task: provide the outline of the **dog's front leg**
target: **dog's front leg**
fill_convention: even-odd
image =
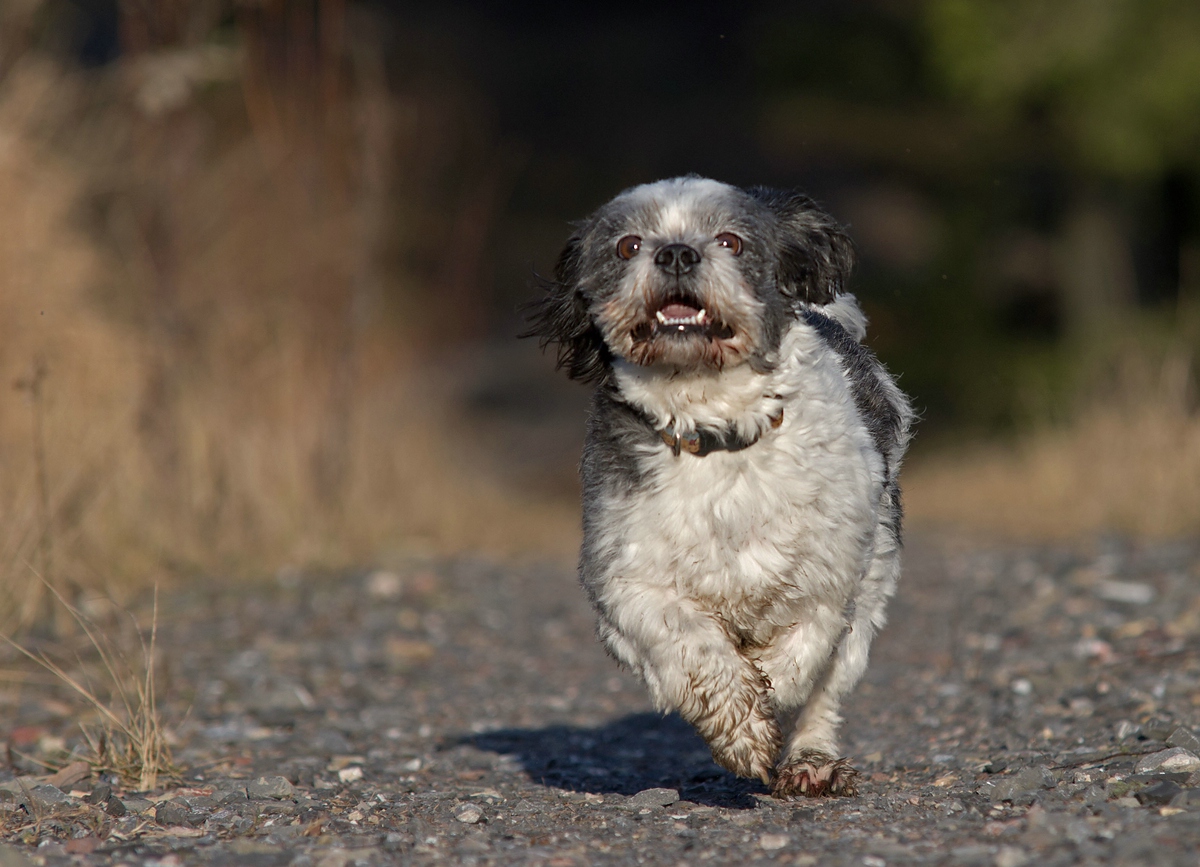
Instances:
[[[598,604],[600,611],[599,635],[616,658],[644,678],[656,707],[662,711],[676,710],[704,737],[717,763],[743,777],[758,777],[768,784],[781,747],[780,730],[768,697],[770,686],[760,670],[742,656],[718,620],[672,590],[619,581],[610,583]]]

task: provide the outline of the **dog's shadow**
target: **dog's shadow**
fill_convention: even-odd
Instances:
[[[597,727],[554,725],[536,729],[526,728],[505,729],[462,737],[456,744],[515,757],[530,778],[543,784],[576,792],[630,795],[646,789],[660,787],[678,789],[681,799],[712,806],[746,808],[758,805],[754,794],[767,792],[759,782],[741,779],[717,766],[702,739],[679,717],[639,712]]]

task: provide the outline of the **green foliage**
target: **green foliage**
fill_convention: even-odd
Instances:
[[[1046,122],[1062,146],[1088,170],[1118,177],[1149,177],[1173,168],[1196,168],[1200,160],[1200,3],[1191,0],[932,0],[924,7],[931,67],[952,93],[968,101],[998,125]]]

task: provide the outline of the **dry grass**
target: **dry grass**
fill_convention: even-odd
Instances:
[[[578,534],[575,513],[458,466],[453,406],[437,404],[423,389],[418,358],[425,350],[388,300],[422,297],[403,272],[381,266],[386,231],[419,213],[394,214],[380,200],[392,189],[384,154],[403,153],[412,122],[348,125],[354,134],[329,161],[325,139],[283,148],[278,137],[256,135],[243,110],[239,83],[226,84],[204,107],[193,103],[162,117],[140,114],[121,74],[90,84],[30,56],[0,81],[0,342],[0,403],[0,630],[16,631],[53,611],[42,584],[29,578],[32,564],[67,598],[91,586],[122,599],[154,583],[189,574],[270,574],[282,567],[331,567],[384,561],[413,552],[479,550],[502,556],[572,557]],[[348,116],[390,117],[388,106],[353,103]],[[357,100],[380,100],[379,90],[363,85]]]
[[[1147,537],[1194,535],[1200,527],[1200,420],[1193,401],[1192,357],[1183,351],[1153,364],[1142,355],[1128,359],[1106,393],[1095,397],[1069,422],[1028,432],[1013,445],[978,445],[950,454],[934,455],[909,467],[905,479],[906,501],[913,525],[944,527],[1010,537],[1041,539],[1111,531]]]
[[[94,772],[116,775],[128,786],[142,792],[157,789],[161,776],[174,773],[170,750],[158,708],[155,668],[157,629],[157,588],[148,642],[134,623],[140,653],[136,662],[131,662],[128,655],[115,645],[111,633],[101,629],[50,586],[46,585],[56,602],[66,610],[84,634],[100,663],[99,677],[91,678],[84,670],[69,670],[43,652],[33,652],[7,636],[3,639],[14,649],[49,672],[61,686],[65,686],[94,713],[95,723],[79,722],[91,753],[83,758]]]

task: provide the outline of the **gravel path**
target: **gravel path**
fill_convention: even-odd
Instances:
[[[136,795],[95,777],[48,787],[19,755],[73,734],[61,698],[25,688],[18,706],[2,709],[12,768],[0,775],[1,867],[31,864],[349,865],[354,864],[685,864],[906,865],[1197,864],[1200,837],[1200,543],[1131,548],[1106,540],[1071,549],[985,550],[927,537],[910,542],[907,573],[866,678],[846,709],[845,747],[865,774],[859,797],[779,804],[757,783],[735,779],[713,764],[703,743],[679,719],[650,713],[642,689],[605,657],[593,639],[592,620],[572,575],[562,569],[502,567],[473,560],[412,565],[402,570],[344,577],[292,576],[261,586],[203,586],[164,601],[159,619],[169,716],[176,720],[182,779],[163,790]]]

